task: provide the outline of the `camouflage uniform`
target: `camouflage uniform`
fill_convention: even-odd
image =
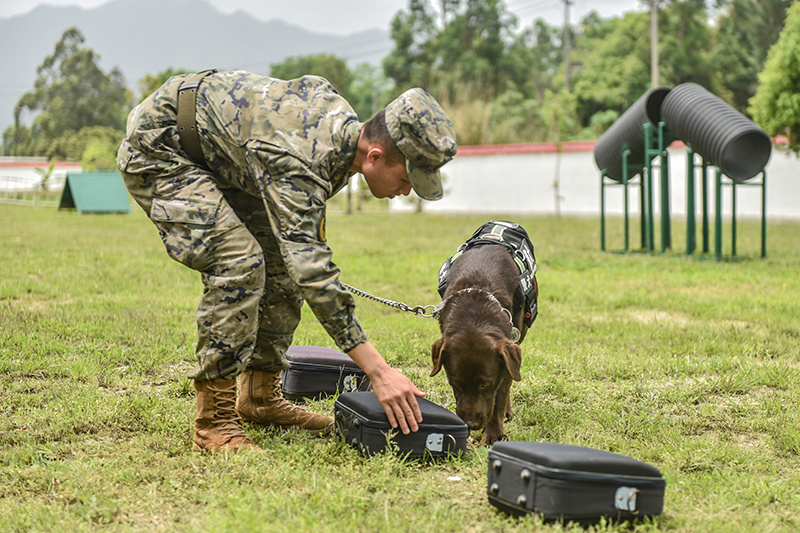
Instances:
[[[309,76],[287,82],[239,71],[215,73],[205,78],[198,89],[196,118],[207,169],[192,161],[181,148],[176,122],[178,86],[189,76],[174,76],[130,113],[125,139],[118,152],[117,162],[127,188],[157,228],[171,258],[201,273],[205,290],[198,309],[197,366],[190,377],[198,381],[235,377],[247,367],[268,371],[282,369],[282,359],[300,319],[301,306],[305,300],[340,349],[347,352],[367,339],[356,317],[353,298],[337,281],[339,273],[324,238],[325,202],[348,183],[362,125],[349,105],[324,78]]]

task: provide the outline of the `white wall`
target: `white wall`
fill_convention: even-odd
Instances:
[[[562,214],[599,216],[601,177],[591,150],[574,151],[563,153],[489,153],[485,155],[473,155],[468,148],[443,167],[445,178],[445,197],[441,201],[425,203],[424,211],[434,213],[502,213],[536,215],[556,214],[555,179],[559,178],[561,199],[559,207]],[[796,156],[774,149],[766,169],[767,215],[769,219],[800,219],[800,161]],[[682,218],[686,216],[686,189],[687,161],[685,147],[669,148],[671,216]],[[761,217],[761,187],[737,187],[737,217]],[[623,214],[623,187],[606,187],[606,214]],[[639,187],[630,187],[630,213],[639,213]],[[391,201],[391,211],[406,211],[414,208],[406,199],[398,198]],[[714,169],[709,167],[709,214],[714,213]],[[731,212],[731,188],[726,186],[723,190],[723,213],[728,217]],[[656,216],[659,212],[659,173],[655,171],[654,201]],[[701,214],[699,174],[698,168],[696,182],[696,213]],[[760,182],[760,175],[747,182]],[[732,183],[726,176],[723,183]]]

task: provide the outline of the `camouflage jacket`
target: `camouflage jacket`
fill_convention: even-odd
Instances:
[[[332,252],[325,241],[325,202],[348,183],[362,125],[351,107],[324,78],[311,76],[285,81],[240,71],[216,73],[206,77],[200,85],[197,100],[197,124],[207,165],[221,188],[237,188],[263,199],[289,274],[321,323],[340,349],[347,352],[367,339],[356,317],[354,299],[338,282],[339,269],[332,261]],[[175,76],[138,106],[129,116],[127,136],[118,154],[118,166],[128,173],[157,171],[165,178],[192,164],[178,142],[176,122],[178,86],[189,76]]]

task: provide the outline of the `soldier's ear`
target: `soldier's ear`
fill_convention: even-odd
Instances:
[[[372,164],[377,163],[380,159],[384,157],[384,148],[377,144],[372,144],[367,153],[367,160]]]

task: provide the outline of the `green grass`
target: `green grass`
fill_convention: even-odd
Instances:
[[[390,455],[366,459],[337,440],[314,438],[295,431],[272,431],[247,427],[262,452],[198,457],[191,449],[194,390],[186,376],[194,363],[194,312],[202,289],[198,275],[169,260],[152,225],[142,214],[95,216],[53,209],[2,205],[0,217],[0,531],[438,531],[549,531],[562,529],[533,517],[513,519],[495,510],[486,499],[487,448],[471,442],[465,458],[428,466],[405,462]],[[760,259],[759,225],[740,221],[737,258],[684,257],[681,223],[673,224],[674,250],[663,254],[600,252],[599,219],[516,218],[532,234],[539,264],[540,315],[524,344],[523,380],[511,389],[517,417],[505,427],[511,439],[578,444],[629,455],[656,465],[668,480],[664,515],[634,526],[598,525],[596,531],[797,531],[800,526],[800,251],[797,224],[773,223],[768,227],[768,258]],[[377,295],[415,305],[438,303],[436,276],[440,265],[488,216],[393,215],[373,212],[350,216],[331,214],[328,236],[346,282]],[[442,375],[430,378],[430,345],[438,336],[437,322],[359,298],[359,316],[375,346],[435,401],[453,409],[453,397]],[[295,343],[333,346],[306,309]],[[622,247],[621,220],[609,221],[609,248]],[[311,403],[312,410],[331,414],[333,399]]]

